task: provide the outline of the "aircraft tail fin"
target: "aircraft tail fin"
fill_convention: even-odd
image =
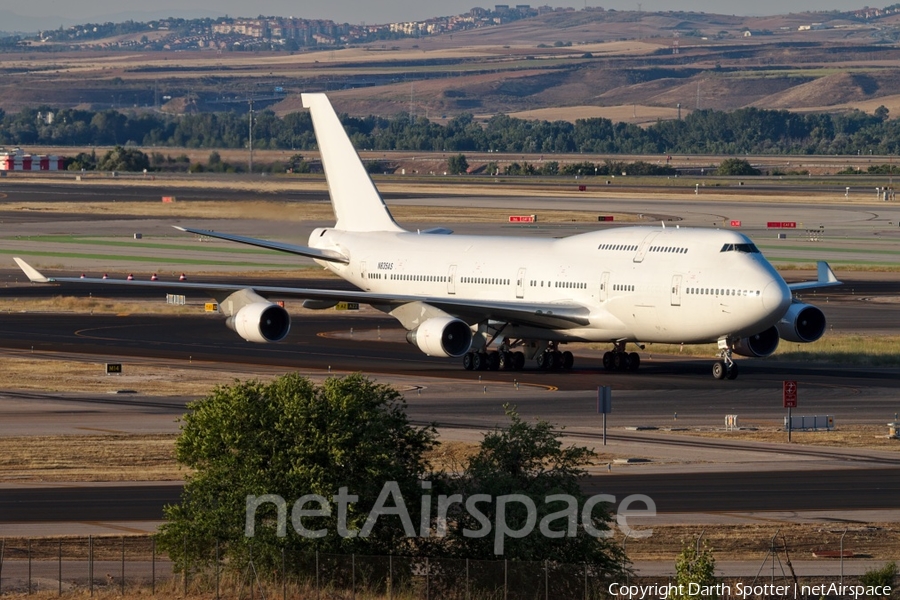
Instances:
[[[304,93],[302,98],[303,105],[310,110],[336,220],[336,229],[358,232],[379,231],[404,231],[394,220],[353,146],[326,95],[319,93]]]

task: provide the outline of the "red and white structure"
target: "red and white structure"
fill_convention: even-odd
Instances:
[[[33,155],[24,153],[20,148],[12,151],[6,151],[0,152],[0,171],[57,171],[64,170],[64,157],[49,155]]]

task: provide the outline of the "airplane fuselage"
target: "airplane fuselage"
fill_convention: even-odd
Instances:
[[[557,330],[550,337],[559,341],[618,341],[685,343],[714,342],[725,335],[736,338],[761,332],[779,320],[791,304],[791,292],[782,278],[745,235],[731,231],[666,227],[625,227],[554,239],[489,236],[423,234],[411,232],[345,232],[328,228],[315,230],[308,241],[311,247],[338,251],[350,257],[349,265],[323,261],[319,263],[365,291],[474,300],[578,304],[590,308],[590,325]],[[522,326],[509,333],[528,338],[530,328]]]

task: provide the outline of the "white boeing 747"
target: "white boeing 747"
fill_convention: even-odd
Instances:
[[[738,372],[733,356],[766,357],[774,352],[780,340],[811,343],[823,336],[826,326],[822,310],[794,299],[793,291],[841,284],[824,261],[818,264],[818,280],[788,285],[747,236],[737,232],[708,229],[632,226],[586,233],[560,239],[457,235],[445,229],[410,232],[396,224],[324,94],[303,94],[303,104],[310,109],[337,224],[313,231],[305,247],[179,226],[182,231],[305,256],[358,287],[359,291],[327,290],[265,286],[244,287],[228,284],[46,277],[19,258],[14,259],[33,282],[62,283],[70,282],[202,290],[216,298],[230,328],[250,342],[278,342],[290,332],[290,316],[267,296],[302,298],[307,308],[330,308],[340,301],[365,303],[395,317],[407,331],[407,340],[429,356],[461,358],[465,369],[522,369],[526,359],[535,359],[540,369],[572,369],[573,355],[559,347],[569,342],[605,342],[611,345],[602,362],[608,370],[637,370],[640,354],[626,351],[628,343],[718,344],[720,357],[711,368],[716,379],[734,379]]]

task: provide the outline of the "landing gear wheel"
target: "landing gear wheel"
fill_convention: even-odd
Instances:
[[[562,353],[562,360],[561,365],[564,370],[571,370],[573,366],[574,362],[574,357],[571,351],[566,351]]]
[[[487,369],[488,363],[488,356],[484,353],[475,353],[473,363],[473,370],[479,371]]]
[[[492,371],[496,371],[499,370],[501,361],[500,357],[499,352],[492,352],[487,354],[487,368]]]
[[[602,359],[603,365],[605,370],[609,371],[613,369],[614,364],[613,363],[613,352],[605,352]]]
[[[556,351],[545,353],[545,368],[550,371],[556,370],[558,368],[560,361],[559,353]]]
[[[544,370],[548,368],[548,353],[542,352],[537,355],[536,358],[537,365],[539,369]]]
[[[613,358],[613,365],[616,371],[622,371],[627,370],[628,366],[628,359],[627,355],[623,352],[615,352]]]
[[[724,361],[715,361],[712,366],[712,373],[714,378],[720,380],[725,379],[727,371],[726,366]]]
[[[513,352],[513,368],[518,371],[524,369],[525,359],[524,353],[520,351]]]
[[[629,370],[633,371],[637,371],[639,369],[641,358],[640,360],[640,356],[637,352],[633,352],[628,355],[629,365]]]
[[[737,378],[739,372],[737,363],[733,363],[727,370],[726,378],[729,380],[733,380]]]
[[[474,358],[475,354],[471,352],[467,352],[463,357],[463,366],[465,370],[470,371],[475,370],[474,362]]]
[[[499,370],[512,370],[514,367],[514,362],[512,352],[502,351],[499,354]]]

